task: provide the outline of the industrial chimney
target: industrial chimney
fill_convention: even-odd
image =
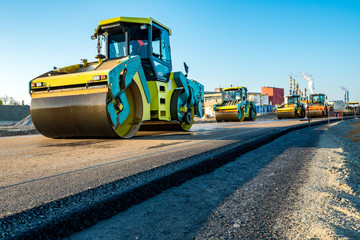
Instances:
[[[306,88],[305,87],[302,92],[302,98],[305,99],[306,99],[307,95],[306,91],[307,92]]]
[[[349,92],[350,91],[346,90],[344,92],[344,101],[346,105],[349,101]]]

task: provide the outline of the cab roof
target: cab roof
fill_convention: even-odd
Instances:
[[[300,95],[287,95],[284,97],[300,97]]]
[[[243,88],[247,89],[245,88],[247,87],[232,87],[228,88],[224,88],[221,90],[225,91],[234,90],[239,90]]]
[[[147,24],[151,25],[154,23],[155,23],[166,29],[169,33],[170,36],[171,34],[171,29],[167,27],[161,23],[150,17],[148,18],[127,17],[116,17],[109,19],[100,21],[99,25],[98,26],[95,30],[95,34],[96,36],[101,27],[106,25],[113,24],[121,22],[131,23],[140,24]]]

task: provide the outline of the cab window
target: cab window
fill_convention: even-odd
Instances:
[[[161,41],[160,45],[161,51],[161,60],[166,61],[164,62],[170,63],[171,58],[170,57],[170,48],[169,39],[169,35],[168,31],[164,30],[162,30],[161,33]]]
[[[168,75],[171,70],[171,59],[170,55],[169,36],[168,32],[164,29],[162,29],[154,25],[152,29],[152,51],[151,53],[153,57],[154,61],[153,61],[155,69],[156,73],[157,71],[157,76],[161,78],[168,78]]]
[[[155,27],[153,27],[152,38],[152,55],[160,59],[161,59],[160,43],[161,43],[160,39],[161,35],[160,36],[161,30]]]
[[[242,100],[246,100],[247,98],[247,92],[245,88],[243,88],[241,89],[242,93]]]
[[[137,55],[141,57],[142,58],[147,58],[148,56],[147,52],[148,44],[148,30],[146,29],[135,28],[129,30],[129,54],[132,55]]]
[[[106,52],[107,48],[106,47],[106,36],[102,35],[98,37],[100,38],[98,45],[99,43],[98,48],[99,46],[99,54],[101,54],[105,56],[107,55]]]
[[[125,39],[125,35],[124,33],[122,34],[115,34],[109,35],[109,59],[122,57],[126,56],[126,46]]]

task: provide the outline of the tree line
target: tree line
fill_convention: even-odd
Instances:
[[[7,96],[7,95],[0,97],[0,105],[21,105],[21,103],[12,97]]]

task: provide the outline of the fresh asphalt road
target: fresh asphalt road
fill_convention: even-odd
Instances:
[[[0,149],[0,219],[72,195],[160,166],[237,142],[243,142],[255,138],[299,124],[308,124],[304,121],[294,120],[283,120],[281,121],[264,121],[233,123],[210,123],[194,124],[191,132],[139,132],[134,138],[117,140],[111,139],[50,139],[39,135],[8,137],[1,138]]]

